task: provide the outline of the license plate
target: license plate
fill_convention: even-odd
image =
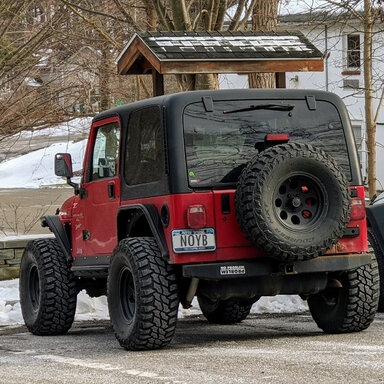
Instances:
[[[199,252],[208,251],[212,251],[216,249],[215,237],[215,233],[214,229],[210,228],[196,230],[182,229],[184,230],[176,230],[172,231],[172,239],[173,251],[176,253]]]

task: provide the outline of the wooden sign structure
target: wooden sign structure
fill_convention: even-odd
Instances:
[[[153,92],[155,96],[164,94],[164,83],[163,74],[194,74],[213,73],[226,74],[230,73],[245,74],[256,72],[276,72],[276,88],[285,88],[285,72],[312,71],[323,71],[323,54],[300,33],[284,32],[270,32],[266,33],[253,31],[237,32],[200,31],[176,32],[154,32],[136,33],[124,48],[117,59],[118,74],[125,75],[133,75],[152,74],[153,80]]]

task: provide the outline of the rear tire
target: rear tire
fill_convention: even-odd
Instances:
[[[251,308],[253,304],[256,300],[251,300],[243,301],[231,299],[227,300],[219,300],[215,302],[201,296],[198,296],[198,302],[201,310],[203,314],[210,323],[219,324],[233,324],[238,323],[246,319],[250,312]]]
[[[348,333],[361,331],[369,327],[373,320],[376,313],[379,299],[379,273],[376,259],[372,259],[372,263],[358,268],[354,270],[331,274],[330,279],[331,286],[329,286],[323,291],[309,297],[308,304],[313,318],[319,327],[326,333]]]
[[[152,238],[131,238],[122,240],[116,248],[112,257],[108,278],[108,300],[109,312],[115,335],[121,346],[128,350],[145,350],[158,349],[165,346],[171,341],[175,331],[179,302],[177,284],[174,268],[161,257],[156,241]]]
[[[373,251],[375,254],[378,265],[380,282],[380,291],[378,308],[377,312],[384,312],[384,256],[376,237],[373,232],[371,228],[368,228],[368,238],[370,245],[373,249]]]
[[[19,288],[22,313],[25,323],[29,331],[36,335],[55,335],[64,334],[69,330],[72,325],[76,309],[77,292],[76,281],[74,276],[56,239],[40,239],[28,243],[24,251],[20,268],[20,283]]]

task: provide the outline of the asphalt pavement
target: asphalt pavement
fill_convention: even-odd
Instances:
[[[161,384],[188,383],[221,384],[236,383],[384,383],[384,314],[378,314],[374,322],[368,330],[359,333],[339,335],[325,335],[316,326],[309,314],[285,314],[281,315],[252,315],[240,324],[228,326],[209,325],[202,316],[179,319],[176,335],[172,343],[165,350],[138,352],[125,351],[118,344],[108,321],[75,323],[68,335],[53,337],[39,337],[29,334],[24,327],[0,327],[0,383],[14,384],[51,383],[101,383],[105,384],[124,383],[157,383]]]

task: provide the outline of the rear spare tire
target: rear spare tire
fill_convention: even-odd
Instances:
[[[270,256],[282,261],[307,260],[318,256],[326,252],[342,237],[345,227],[349,220],[350,200],[347,180],[333,158],[328,155],[323,151],[308,144],[288,143],[269,148],[254,157],[243,171],[240,177],[236,192],[236,212],[238,221],[243,232],[252,244],[264,252],[266,256]]]

